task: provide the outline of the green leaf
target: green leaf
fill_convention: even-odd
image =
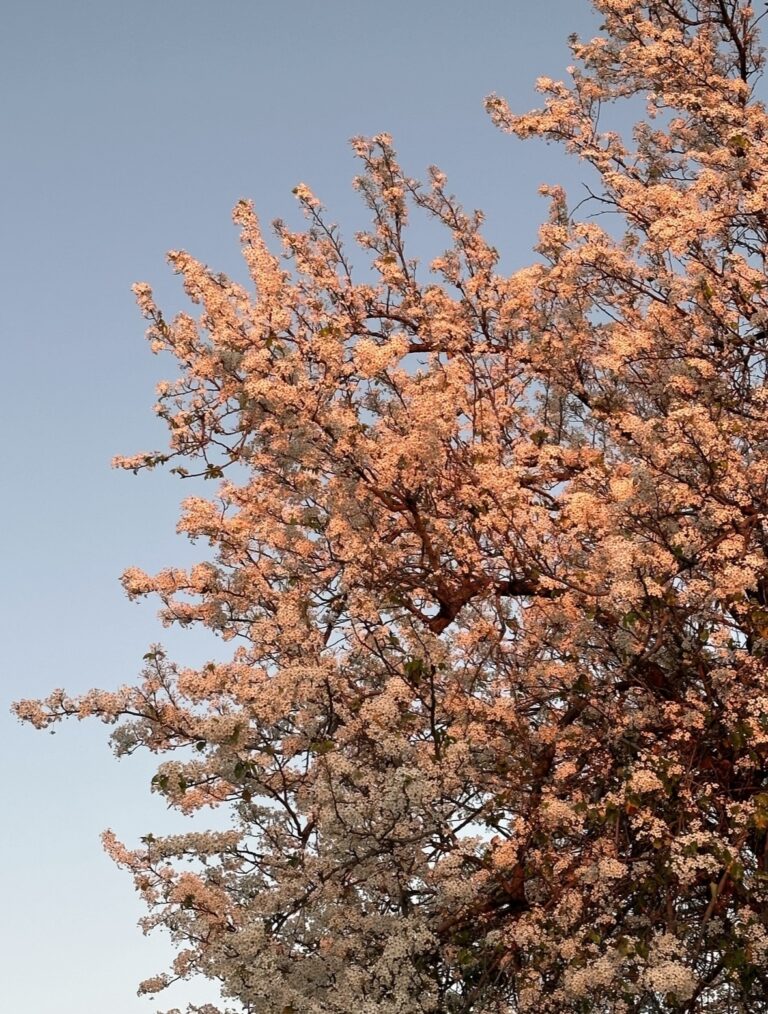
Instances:
[[[333,739],[327,739],[314,740],[309,743],[309,752],[318,755],[323,755],[328,753],[333,750],[335,745]]]
[[[412,658],[405,662],[404,667],[405,674],[408,681],[417,686],[419,685],[423,677],[425,670],[424,660],[420,658]]]

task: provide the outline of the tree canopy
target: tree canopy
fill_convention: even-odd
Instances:
[[[295,189],[309,223],[304,232],[276,223],[284,260],[270,252],[249,202],[234,209],[253,288],[238,285],[181,251],[168,255],[198,313],[165,320],[146,283],[134,286],[153,350],[176,358],[179,379],[159,385],[158,411],[170,428],[170,449],[118,460],[128,470],[168,464],[178,474],[210,477],[218,491],[186,499],[178,530],[211,546],[211,559],[188,570],[125,571],[129,596],[159,595],[166,623],[200,624],[234,642],[231,660],[183,670],[154,648],[136,686],[17,703],[18,715],[42,728],[73,714],[111,722],[118,755],[145,748],[161,757],[152,787],[182,812],[225,806],[230,830],[146,838],[133,849],[105,834],[109,854],[131,871],[149,909],[145,925],[166,927],[179,949],[172,970],[142,985],[150,993],[177,977],[201,973],[250,1014],[440,1014],[768,1012],[768,233],[768,113],[754,92],[763,67],[756,12],[738,0],[593,0],[605,23],[590,42],[573,38],[569,83],[540,79],[543,108],[518,116],[497,96],[486,101],[494,122],[514,135],[554,140],[592,168],[591,199],[574,206],[560,188],[545,188],[551,207],[531,266],[506,276],[482,233],[482,215],[463,211],[437,168],[423,185],[403,173],[388,135],[352,142],[362,167],[355,184],[373,219],[353,263],[319,201],[304,184]],[[425,269],[407,251],[408,220],[416,214],[441,223],[449,247]],[[626,136],[600,125],[606,106],[641,97],[648,113]]]

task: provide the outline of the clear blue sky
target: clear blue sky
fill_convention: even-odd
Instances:
[[[137,279],[151,281],[166,311],[183,306],[177,282],[163,262],[166,249],[184,247],[219,270],[241,273],[230,209],[240,197],[252,197],[262,217],[296,220],[291,188],[301,180],[311,185],[349,235],[364,222],[349,183],[356,170],[346,139],[355,134],[392,133],[408,173],[418,177],[430,163],[439,164],[466,205],[486,210],[489,234],[510,269],[527,262],[546,205],[535,193],[539,181],[576,184],[580,173],[555,149],[520,143],[494,130],[481,107],[484,95],[497,90],[521,111],[536,103],[531,84],[539,74],[562,76],[569,59],[564,41],[572,30],[587,34],[596,25],[586,0],[391,0],[386,5],[366,0],[25,0],[4,5],[0,55],[3,155],[0,329],[4,378],[0,611],[4,654],[1,719],[3,818],[0,824],[3,917],[0,929],[0,1009],[9,1014],[138,1014],[215,998],[207,984],[188,983],[154,1002],[135,997],[137,981],[163,967],[169,951],[162,937],[144,939],[134,925],[141,912],[128,877],[103,857],[97,834],[110,826],[128,841],[180,826],[149,792],[149,759],[113,760],[103,725],[73,725],[52,736],[19,726],[7,711],[11,700],[63,686],[73,692],[132,681],[149,643],[160,639],[184,663],[199,664],[222,650],[204,633],[162,631],[153,604],[132,605],[123,598],[117,577],[130,564],[152,569],[189,560],[191,550],[173,533],[179,499],[191,489],[161,474],[134,476],[109,470],[111,455],[163,446],[166,436],[151,414],[154,384],[173,370],[149,354],[129,287]]]

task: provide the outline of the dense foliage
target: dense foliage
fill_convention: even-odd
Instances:
[[[276,224],[290,268],[269,252],[248,203],[235,210],[256,295],[180,252],[169,255],[200,315],[165,321],[146,284],[135,286],[153,349],[176,357],[181,377],[160,387],[158,410],[170,426],[171,450],[120,461],[132,469],[172,462],[177,474],[203,474],[217,482],[217,495],[187,499],[179,530],[212,546],[212,560],[191,569],[123,575],[130,596],[159,595],[167,622],[204,625],[235,644],[231,661],[180,671],[157,649],[136,687],[18,704],[19,715],[43,727],[68,715],[96,715],[113,724],[119,754],[146,747],[163,757],[153,787],[184,812],[211,805],[229,807],[231,831],[145,839],[136,850],[105,836],[110,854],[132,871],[155,924],[168,928],[180,948],[173,972],[144,984],[153,993],[171,978],[201,971],[252,1014],[500,1014],[504,1012],[768,1012],[768,280],[768,114],[753,92],[762,67],[754,12],[736,0],[594,0],[605,24],[593,41],[572,40],[571,84],[540,80],[545,108],[519,117],[498,97],[487,100],[493,120],[511,133],[559,141],[594,170],[593,200],[572,213],[562,190],[548,189],[552,209],[533,264],[507,278],[481,232],[482,218],[462,212],[437,169],[423,187],[403,174],[387,136],[353,142],[363,167],[356,186],[373,214],[372,231],[356,237],[376,270],[359,281],[319,202],[304,185],[295,191],[310,221],[305,233]],[[411,214],[431,215],[450,233],[450,248],[424,273],[405,250]],[[647,99],[647,116],[627,138],[600,128],[600,109],[637,95]]]

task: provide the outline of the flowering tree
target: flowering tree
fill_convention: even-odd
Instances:
[[[144,839],[133,851],[105,835],[108,852],[131,872],[150,909],[147,926],[164,925],[180,948],[172,972],[143,984],[152,993],[174,978],[202,972],[252,1014],[768,1011],[768,282],[768,113],[752,92],[762,66],[754,13],[737,0],[594,0],[606,24],[590,43],[572,39],[571,85],[541,79],[545,108],[519,117],[498,97],[487,102],[495,123],[517,135],[560,141],[596,172],[592,208],[611,213],[611,230],[570,213],[562,190],[552,188],[535,264],[507,278],[481,233],[481,216],[462,212],[436,169],[425,187],[403,175],[387,136],[353,142],[363,169],[355,184],[373,214],[373,231],[356,237],[376,269],[372,281],[356,281],[337,233],[306,186],[295,190],[310,222],[304,233],[276,224],[291,271],[268,251],[248,203],[234,211],[256,296],[180,251],[169,256],[201,314],[165,321],[146,284],[135,287],[153,348],[176,356],[181,378],[160,386],[158,410],[171,429],[171,450],[118,461],[130,470],[173,462],[175,472],[220,480],[215,497],[186,499],[179,530],[211,544],[211,562],[149,576],[132,568],[122,578],[129,596],[159,595],[166,623],[202,624],[236,644],[231,661],[180,671],[157,649],[137,686],[17,704],[18,715],[42,727],[71,714],[112,722],[119,755],[144,747],[162,756],[153,787],[182,811],[228,806],[231,831]],[[405,249],[406,222],[412,212],[443,224],[452,244],[424,278]],[[649,113],[628,138],[601,128],[597,117],[608,102],[644,95]]]

